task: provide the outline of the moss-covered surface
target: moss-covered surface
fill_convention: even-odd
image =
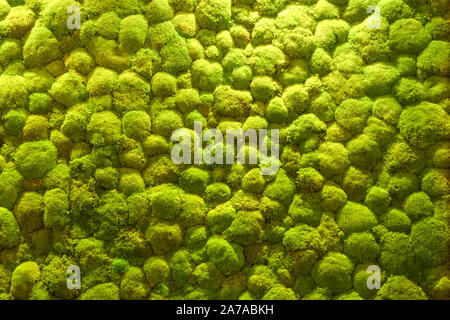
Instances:
[[[447,0],[426,1],[398,0],[83,0],[0,0],[0,299],[450,299],[449,247],[450,195],[450,32]],[[190,137],[196,120],[205,128],[280,129],[280,168],[276,175],[263,176],[256,165],[175,165],[171,160],[171,132],[185,127]],[[73,264],[81,267],[81,289],[68,290],[66,269]],[[381,290],[367,288],[367,268],[373,264],[381,267]],[[81,29],[67,28],[67,8],[72,5],[81,7]],[[367,8],[377,4],[381,12],[380,29],[369,29]]]

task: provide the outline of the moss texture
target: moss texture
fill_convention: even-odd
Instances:
[[[447,1],[370,0],[83,0],[0,0],[0,299],[144,300],[149,299],[450,299],[449,251],[450,191],[450,33]],[[176,165],[171,159],[173,130],[183,128],[187,136],[194,137],[194,121],[201,121],[203,128],[280,129],[280,167],[277,173],[266,177],[254,163]],[[81,289],[68,290],[66,268],[78,264],[82,273]],[[381,267],[381,290],[367,288],[367,266]],[[81,8],[81,29],[67,28],[67,7],[75,5]],[[382,14],[379,29],[368,28],[367,7],[377,4]]]

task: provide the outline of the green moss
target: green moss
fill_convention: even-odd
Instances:
[[[227,241],[219,237],[211,237],[208,241],[206,245],[207,253],[208,257],[216,266],[223,274],[228,275],[239,270],[243,267],[244,263],[244,257],[242,247],[235,244],[231,244]]]
[[[28,103],[28,95],[26,83],[25,79],[21,76],[15,75],[12,76],[8,75],[1,75],[0,78],[1,89],[0,90],[0,110],[4,110],[20,108],[26,107]]]
[[[49,140],[43,141],[27,142],[21,145],[20,146],[14,156],[14,160],[17,166],[18,171],[26,178],[40,178],[55,165],[57,157],[57,150]]]
[[[269,101],[271,99],[281,91],[280,85],[270,77],[266,76],[258,76],[254,77],[250,85],[250,88],[253,98],[260,101],[265,102]]]
[[[49,91],[49,93],[53,99],[67,107],[70,107],[83,101],[87,98],[87,92],[85,87],[81,81],[76,77],[70,73],[66,73],[56,79]]]
[[[398,173],[390,178],[388,185],[388,190],[392,198],[397,199],[404,199],[408,195],[414,192],[418,191],[418,180],[416,176],[412,174],[408,173]]]
[[[379,260],[381,269],[391,274],[399,275],[400,274],[409,275],[414,274],[417,269],[414,258],[415,259],[410,237],[403,233],[398,233],[388,232],[381,238],[381,255]]]
[[[431,74],[443,76],[448,76],[450,73],[450,65],[447,58],[450,50],[450,47],[448,43],[443,41],[432,41],[419,56],[417,62],[417,66],[420,72],[424,74]]]
[[[366,207],[360,204],[353,202],[348,201],[345,205],[337,214],[336,221],[338,225],[347,236],[352,233],[359,232],[370,231],[373,226],[377,225],[377,219],[373,213]]]
[[[166,137],[170,137],[175,130],[183,127],[183,120],[181,115],[179,112],[171,110],[164,110],[157,114],[157,115],[152,123],[152,129],[153,133]]]
[[[91,116],[88,126],[87,124],[87,132],[90,142],[95,146],[103,146],[108,145],[117,144],[120,138],[121,130],[121,122],[116,115],[108,111],[103,112],[95,113]]]
[[[411,230],[411,241],[416,261],[423,267],[434,267],[442,264],[448,261],[448,228],[444,222],[433,218],[427,218],[415,224],[414,224]],[[428,237],[431,233],[434,237]]]
[[[129,137],[140,141],[145,139],[146,137],[150,135],[151,127],[151,121],[150,116],[146,113],[142,111],[130,111],[123,116],[122,123],[124,133]]]
[[[145,109],[149,101],[150,95],[150,84],[137,74],[133,72],[129,71],[125,71],[117,77],[117,82],[115,86],[113,97],[114,108],[116,112],[120,113],[131,110],[138,110]]]
[[[3,250],[3,248],[10,248],[14,247],[18,245],[20,240],[20,231],[19,226],[12,212],[11,212],[5,208],[0,208],[0,246]]]
[[[99,284],[87,290],[81,295],[79,299],[82,300],[119,300],[120,298],[120,291],[118,287],[113,283],[102,283],[104,284]]]
[[[131,267],[125,274],[120,284],[120,298],[127,300],[141,300],[147,297],[149,293],[149,288],[145,276],[144,272],[139,268],[135,267]]]
[[[366,122],[371,113],[372,105],[371,101],[367,99],[355,100],[357,99],[349,99],[344,101],[336,108],[335,117],[337,123],[349,131],[354,134],[362,132],[366,124]]]
[[[196,19],[200,27],[217,31],[224,29],[230,25],[231,19],[231,1],[229,0],[222,1],[216,0],[201,0],[197,6],[195,13]]]
[[[394,276],[390,277],[377,293],[376,300],[427,300],[427,297],[423,290],[411,281],[405,276]]]
[[[260,239],[261,233],[261,226],[256,218],[250,215],[243,213],[239,213],[224,233],[225,237],[233,242],[244,246],[254,243]]]
[[[214,102],[213,111],[222,116],[237,117],[241,117],[247,115],[249,112],[251,102],[252,104],[253,99],[250,93],[251,92],[235,90],[228,86],[218,86],[214,91]]]
[[[170,269],[168,263],[163,256],[157,256],[156,257],[152,257],[147,260],[144,265],[143,269],[149,282],[151,287],[155,286],[157,284],[161,283],[165,283],[169,280],[170,274]]]
[[[376,214],[380,215],[386,212],[391,202],[391,198],[388,191],[386,189],[376,186],[372,186],[368,191],[365,198],[364,202],[366,206]]]
[[[421,24],[419,21],[409,18],[411,19],[401,19],[396,21],[390,26],[389,33],[389,46],[395,51],[399,53],[405,53],[416,54],[422,51],[427,45],[431,41],[431,37],[430,35]]]
[[[175,77],[167,73],[161,72],[156,74],[155,74],[152,79],[151,86],[152,84],[152,90],[156,96],[161,96],[161,97],[174,95],[176,90],[176,81]]]
[[[209,231],[213,234],[221,233],[227,229],[231,224],[237,215],[235,209],[229,205],[223,204],[217,206],[217,207],[208,212],[206,219],[206,225]]]
[[[312,274],[314,280],[321,288],[327,288],[334,293],[341,293],[348,290],[352,287],[351,277],[354,267],[353,263],[348,258],[348,257],[340,253],[332,252],[327,255],[315,265]]]
[[[394,232],[403,232],[407,234],[408,234],[411,228],[411,221],[407,214],[402,211],[395,209],[391,209],[383,218],[384,225],[391,231]]]
[[[39,279],[41,273],[39,266],[35,262],[31,261],[24,262],[16,267],[12,274],[11,283],[11,293],[16,299],[23,300],[28,299],[34,286]]]
[[[368,95],[373,96],[385,95],[390,93],[392,86],[396,83],[400,76],[399,72],[394,66],[384,63],[377,63],[368,66],[364,68],[364,86],[366,91]]]
[[[145,17],[150,24],[153,24],[163,22],[169,20],[173,17],[174,13],[172,9],[168,0],[154,0],[149,3],[146,8],[146,13]]]

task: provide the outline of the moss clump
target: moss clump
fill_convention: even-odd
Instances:
[[[328,254],[321,260],[317,263],[312,271],[312,276],[315,282],[322,288],[328,288],[332,292],[337,294],[349,290],[352,286],[351,277],[354,267],[353,263],[344,254],[333,252]]]
[[[17,299],[24,300],[29,298],[34,286],[39,279],[41,273],[39,266],[35,262],[31,261],[24,262],[16,267],[12,274],[11,283],[11,294]]]
[[[83,101],[87,98],[87,92],[85,87],[81,81],[70,73],[66,73],[56,79],[49,91],[49,93],[53,99],[67,107],[70,107]]]
[[[57,156],[57,150],[49,140],[46,141],[24,142],[17,150],[14,156],[14,160],[17,166],[18,171],[26,178],[40,178],[56,164]]]
[[[410,107],[404,110],[400,116],[399,127],[402,134],[412,145],[423,149],[431,145],[446,135],[445,131],[448,126],[448,116],[440,106],[425,102],[422,103],[414,107]]]
[[[427,300],[427,297],[423,290],[411,281],[405,276],[394,276],[389,278],[385,284],[381,288],[376,297],[377,300]]]
[[[167,254],[175,249],[181,244],[182,240],[182,233],[180,227],[177,225],[172,225],[164,223],[159,223],[150,227],[146,230],[145,237],[152,247],[153,251],[157,254]]]
[[[231,19],[231,1],[229,0],[222,1],[216,0],[201,0],[197,6],[195,13],[196,19],[199,25],[203,28],[210,29],[215,31],[224,29],[230,25]]]
[[[401,19],[396,21],[390,26],[389,33],[389,46],[395,51],[401,53],[405,53],[416,54],[422,51],[427,45],[431,40],[431,36],[424,28],[420,22],[411,18],[409,19]]]
[[[370,231],[373,226],[377,225],[377,219],[373,213],[366,207],[360,204],[353,202],[349,201],[339,212],[337,216],[337,224],[345,234],[350,234],[355,232],[359,232]]]
[[[215,264],[219,271],[227,275],[240,270],[244,264],[244,259],[242,247],[235,244],[231,244],[227,241],[219,237],[211,237],[208,241],[206,245],[207,254],[209,259]]]
[[[62,56],[57,39],[55,38],[50,30],[42,26],[36,25],[31,31],[26,38],[23,48],[23,54],[24,60],[27,65],[32,68],[37,67],[42,67],[48,64],[53,61],[61,58]]]
[[[135,267],[131,267],[125,274],[120,284],[120,298],[127,300],[141,300],[147,297],[149,290],[148,284],[147,284],[144,272],[139,268]]]
[[[108,111],[96,113],[91,116],[88,126],[87,124],[87,133],[90,141],[93,145],[98,146],[102,146],[116,144],[119,142],[121,131],[121,122],[116,115]]]
[[[151,120],[150,116],[146,113],[142,111],[131,111],[126,113],[123,117],[122,121],[123,131],[128,137],[141,141],[145,139],[146,137],[150,135],[151,129]]]
[[[427,218],[413,225],[411,232],[411,241],[416,260],[422,267],[434,267],[442,264],[448,261],[448,228],[445,223],[434,218]],[[433,238],[428,236],[433,233]]]
[[[0,248],[10,248],[14,247],[18,245],[20,240],[20,231],[19,226],[12,212],[4,208],[0,208]]]

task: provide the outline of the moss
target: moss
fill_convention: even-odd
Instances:
[[[349,165],[350,163],[348,159],[348,152],[342,144],[338,143],[329,142],[321,144],[318,151],[318,159],[321,172],[326,176],[329,177],[339,176],[342,175]]]
[[[169,20],[173,17],[174,13],[172,8],[170,5],[169,1],[165,0],[154,0],[149,3],[146,8],[146,13],[145,17],[150,24],[154,24],[162,22]]]
[[[389,33],[389,46],[395,51],[399,53],[404,53],[417,54],[423,50],[431,40],[431,36],[430,35],[421,24],[421,23],[411,18],[409,19],[401,19],[396,21],[390,26]]]
[[[28,299],[33,288],[36,283],[39,279],[40,275],[40,268],[35,262],[31,261],[23,262],[23,263],[16,267],[12,274],[11,283],[11,294],[17,299],[23,300]]]
[[[261,233],[261,226],[258,221],[255,217],[243,213],[239,213],[224,233],[225,237],[233,242],[244,246],[254,243],[260,239]]]
[[[23,77],[16,75],[12,76],[8,75],[1,75],[0,78],[1,89],[0,90],[0,110],[22,108],[27,106],[28,102],[28,95],[26,83],[25,79]]]
[[[210,62],[203,59],[199,59],[194,62],[192,66],[191,76],[192,82],[193,87],[203,90],[214,91],[215,88],[223,83],[223,66],[216,62]]]
[[[150,86],[146,80],[133,72],[129,71],[125,71],[117,77],[117,82],[114,89],[113,98],[114,108],[116,112],[120,113],[131,110],[139,110],[144,109],[147,105],[149,101],[150,95]]]
[[[231,224],[237,215],[235,210],[231,205],[222,204],[208,212],[206,219],[206,225],[208,229],[212,234],[216,234],[221,233],[227,229]]]
[[[278,48],[272,45],[268,45],[266,46],[260,46],[255,48],[252,56],[249,60],[249,63],[252,67],[253,71],[255,75],[272,75],[279,70],[286,66],[286,57],[282,51]]]
[[[62,54],[59,48],[58,42],[50,30],[42,26],[36,25],[31,31],[26,38],[23,48],[23,55],[26,65],[32,68],[37,67],[42,67],[48,64],[53,61],[61,58]]]
[[[361,135],[356,138],[350,141],[347,145],[348,155],[351,165],[361,168],[366,169],[371,169],[375,166],[377,162],[381,157],[381,149],[377,143],[369,138],[365,135]]]
[[[316,170],[312,168],[300,168],[296,181],[298,188],[301,192],[316,192],[321,190],[324,183],[324,179],[322,175]]]
[[[207,242],[206,246],[207,252],[208,257],[224,275],[228,275],[239,270],[243,267],[244,263],[244,259],[242,247],[235,244],[231,244],[227,241],[219,237],[211,237]]]
[[[48,140],[44,141],[27,142],[19,146],[14,156],[14,160],[17,166],[18,171],[26,178],[40,178],[55,165],[57,157],[57,149]]]
[[[183,38],[174,37],[162,48],[160,52],[162,63],[162,67],[170,73],[175,74],[188,70],[192,62],[189,53],[186,42]]]
[[[399,274],[410,275],[415,273],[416,267],[413,249],[410,237],[403,233],[398,233],[388,232],[381,238],[381,255],[379,260],[380,264],[380,267],[389,273],[397,275]]]
[[[336,108],[335,117],[337,123],[352,133],[356,134],[362,132],[365,126],[367,120],[371,113],[372,105],[370,100],[363,99],[359,100],[353,99],[349,99],[344,101]]]
[[[19,136],[21,133],[22,129],[25,124],[27,118],[27,114],[22,110],[11,110],[5,115],[4,120],[4,124],[7,134],[14,136]]]
[[[383,218],[383,222],[384,224],[390,231],[395,232],[402,232],[408,234],[411,228],[411,221],[407,215],[402,211],[395,209],[391,209]]]
[[[417,66],[420,72],[424,74],[430,74],[444,76],[448,76],[450,73],[450,66],[447,58],[449,54],[450,47],[447,42],[441,41],[431,41],[425,49],[419,56],[417,60]]]
[[[450,187],[448,181],[449,172],[445,169],[431,169],[427,171],[422,180],[422,190],[426,193],[431,197],[435,198],[444,196],[444,195],[448,194]]]
[[[220,115],[224,116],[235,117],[241,117],[247,115],[249,111],[250,105],[253,100],[250,92],[244,91],[235,90],[228,86],[218,86],[214,91],[214,102],[213,111]]]
[[[130,111],[123,116],[122,123],[124,133],[129,137],[140,141],[144,140],[146,137],[150,135],[151,127],[151,121],[150,116],[146,113],[142,111]]]
[[[272,98],[280,93],[281,89],[280,85],[270,77],[266,76],[258,76],[253,78],[250,85],[250,90],[254,99],[259,101],[266,102],[272,99]]]
[[[85,87],[81,81],[76,77],[70,73],[66,73],[56,79],[49,91],[49,93],[53,99],[67,107],[70,107],[83,101],[87,98],[87,92]]]
[[[412,174],[408,173],[398,173],[390,178],[388,186],[388,190],[392,198],[397,199],[404,199],[408,195],[414,192],[418,191],[418,180],[416,176]]]
[[[353,264],[344,254],[332,252],[327,255],[316,264],[312,272],[313,279],[320,287],[327,288],[334,293],[341,293],[348,290],[352,287],[351,276],[354,268]]]
[[[295,185],[287,175],[284,170],[280,169],[277,174],[275,180],[269,184],[267,186],[263,193],[263,195],[271,199],[279,201],[285,205],[289,205],[296,191]]]
[[[322,200],[321,205],[324,210],[328,211],[335,212],[341,208],[345,204],[347,200],[347,196],[345,192],[338,186],[332,183],[325,183],[321,191],[321,198]]]
[[[45,140],[49,138],[48,130],[50,127],[49,123],[46,117],[38,115],[30,115],[27,119],[24,126],[22,130],[23,136],[24,141],[40,140]]]
[[[446,224],[443,222],[434,218],[427,218],[415,224],[414,224],[411,230],[411,242],[416,260],[422,267],[434,267],[445,263],[448,259],[448,250],[447,237],[448,233]],[[433,233],[433,238],[428,236]]]
[[[431,145],[445,135],[444,131],[447,125],[445,119],[448,117],[440,107],[434,104],[423,102],[417,106],[408,108],[402,112],[399,123],[400,132],[405,136],[411,144],[420,148],[425,148]]]
[[[396,83],[400,76],[399,72],[394,66],[384,63],[377,63],[368,66],[364,68],[364,86],[366,91],[368,95],[373,96],[385,95],[390,93],[392,86]]]
[[[99,284],[87,290],[81,295],[79,299],[82,300],[119,300],[120,298],[120,291],[118,287],[113,283],[110,282],[108,283]]]
[[[430,198],[426,193],[422,192],[417,192],[409,195],[405,200],[404,205],[404,209],[408,216],[412,221],[417,221],[429,216],[432,216],[434,212],[433,204],[430,199]]]
[[[224,29],[228,27],[231,21],[231,1],[227,0],[226,1],[212,0],[201,0],[197,6],[195,13],[196,19],[200,27],[217,31]]]
[[[95,113],[91,116],[88,126],[87,124],[87,132],[90,142],[95,146],[102,146],[114,144],[117,144],[120,138],[121,130],[121,123],[117,116],[111,112],[107,111]]]
[[[158,113],[156,117],[152,123],[152,129],[153,133],[166,137],[170,137],[175,130],[183,127],[183,120],[181,115],[179,112],[171,110],[164,110]]]
[[[170,269],[168,263],[163,256],[157,256],[156,257],[152,257],[147,260],[144,265],[143,269],[146,275],[148,281],[151,287],[155,286],[156,284],[163,283],[167,283],[169,279],[170,275]]]
[[[5,208],[0,208],[0,246],[3,250],[3,248],[10,248],[14,247],[18,245],[20,240],[20,231],[19,226],[12,212],[11,212]]]
[[[405,276],[394,276],[390,277],[377,293],[376,300],[427,300],[427,297],[423,290],[411,281]]]
[[[368,191],[366,195],[364,203],[371,210],[376,214],[380,215],[386,212],[391,202],[391,198],[388,191],[386,189],[376,186],[372,186]]]
[[[0,175],[0,205],[6,208],[11,209],[22,191],[24,178],[22,176],[18,171],[14,170],[4,170]]]
[[[377,225],[377,219],[373,213],[366,207],[358,203],[348,201],[345,205],[338,213],[336,219],[338,225],[347,236],[352,233],[359,232],[370,231],[373,226]]]
[[[149,293],[149,288],[145,276],[144,272],[139,268],[135,267],[131,267],[125,274],[120,284],[120,298],[127,300],[141,300],[147,297]]]

